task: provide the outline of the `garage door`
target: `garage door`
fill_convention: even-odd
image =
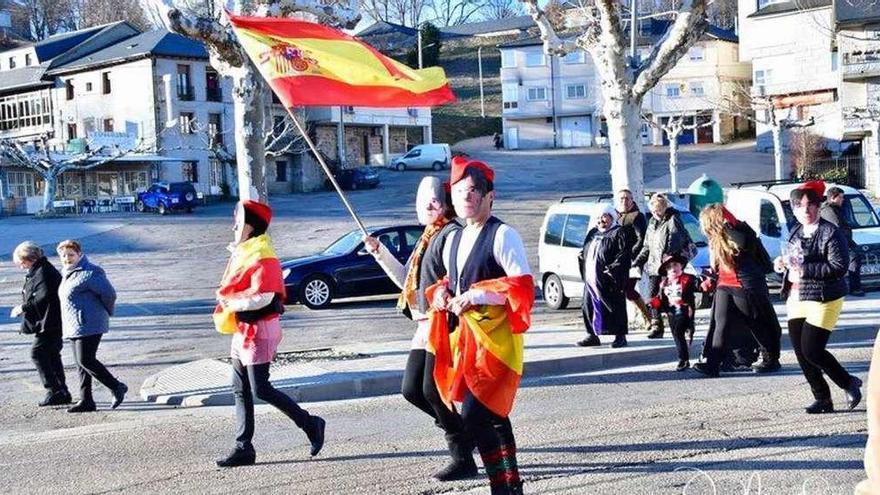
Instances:
[[[561,144],[563,148],[580,147],[588,147],[592,145],[592,135],[591,116],[585,114],[584,116],[568,117],[564,117],[560,119],[562,135]]]

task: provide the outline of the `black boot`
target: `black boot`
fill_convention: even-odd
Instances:
[[[707,363],[697,363],[692,366],[692,369],[705,376],[714,378],[719,376],[719,371],[717,367],[711,366]]]
[[[128,390],[128,388],[125,384],[120,382],[117,386],[112,392],[113,398],[111,405],[111,409],[116,409],[123,401]]]
[[[762,356],[760,361],[752,365],[752,370],[756,373],[769,373],[778,371],[782,368],[779,362],[779,355],[771,356],[769,352],[763,349],[762,348],[760,355]]]
[[[44,399],[37,404],[42,407],[46,406],[50,406],[70,404],[72,402],[72,398],[69,392],[65,389],[47,393]]]
[[[67,413],[73,413],[92,412],[96,411],[96,404],[92,401],[87,401],[81,400],[75,404],[71,407],[67,409]]]
[[[589,334],[586,338],[582,340],[577,342],[577,345],[582,347],[599,346],[602,344],[598,336],[594,334]]]
[[[851,410],[855,408],[862,400],[862,394],[860,389],[862,385],[862,381],[858,378],[853,375],[851,379],[850,386],[846,390],[846,395],[848,403],[848,409]]]
[[[514,482],[508,483],[504,485],[491,486],[491,495],[523,495],[523,484],[522,480]]]
[[[647,338],[654,339],[663,338],[664,332],[664,326],[662,318],[660,312],[656,310],[651,310],[651,330]]]
[[[690,363],[689,360],[680,360],[675,370],[681,372],[686,370],[690,367]]]
[[[321,417],[315,416],[311,416],[312,424],[310,428],[306,432],[308,438],[311,444],[310,456],[316,456],[321,450],[324,443],[326,422]]]
[[[624,347],[628,345],[625,335],[617,335],[611,345],[612,348],[617,348]]]
[[[817,414],[830,413],[834,412],[833,402],[829,399],[817,399],[814,403],[804,409],[807,414]]]
[[[216,460],[216,465],[219,467],[234,467],[252,465],[255,463],[256,454],[253,448],[247,449],[236,447],[227,457]]]
[[[478,469],[473,457],[474,444],[468,435],[464,433],[458,433],[456,434],[446,434],[447,442],[451,458],[450,462],[443,468],[432,476],[439,481],[451,481],[471,478],[477,475]]]

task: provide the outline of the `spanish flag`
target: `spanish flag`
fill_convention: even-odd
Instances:
[[[229,18],[239,40],[245,51],[286,107],[349,105],[353,106],[382,107],[436,106],[454,101],[455,97],[449,87],[443,69],[438,67],[415,70],[380,54],[376,49],[344,33],[326,26],[301,20],[282,18],[237,16],[229,14]]]
[[[524,353],[523,333],[529,328],[534,297],[533,279],[530,274],[483,281],[475,284],[471,288],[504,294],[507,299],[505,306],[478,306],[463,312],[459,319],[459,326],[450,334],[447,324],[447,313],[443,311],[431,311],[429,315],[431,322],[428,350],[435,355],[434,377],[439,394],[446,405],[452,410],[452,401],[462,402],[468,389],[477,400],[498,416],[507,417],[512,409],[523,371]],[[427,291],[430,301],[435,290],[445,290],[446,279],[430,287]]]

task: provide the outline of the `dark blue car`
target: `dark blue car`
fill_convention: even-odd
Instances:
[[[174,183],[158,183],[154,184],[145,192],[138,193],[136,204],[137,211],[142,212],[154,210],[163,215],[174,210],[186,210],[188,213],[193,211],[198,199],[197,193],[192,183],[188,182],[178,182]]]
[[[283,262],[282,266],[287,294],[287,304],[301,303],[312,309],[319,309],[328,307],[332,300],[338,298],[391,294],[399,292],[399,288],[392,282],[370,253],[365,250],[361,231],[356,229],[339,238],[320,253]],[[367,230],[391,251],[401,263],[405,263],[412,252],[422,233],[424,228],[418,225],[395,226],[371,228]]]
[[[377,168],[369,166],[360,166],[355,168],[345,169],[335,169],[334,176],[342,189],[346,190],[369,189],[376,188],[380,181],[379,174]],[[329,179],[325,179],[325,188],[329,190],[333,189]]]

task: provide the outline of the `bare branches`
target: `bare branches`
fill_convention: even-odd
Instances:
[[[354,0],[338,0],[331,2],[324,0],[259,0],[258,3],[262,12],[269,16],[276,17],[288,17],[299,12],[313,14],[320,23],[346,29],[353,29],[362,18],[358,10],[358,2]]]
[[[576,42],[561,39],[557,34],[555,29],[549,19],[537,4],[537,0],[522,0],[528,14],[533,18],[539,29],[541,38],[544,43],[544,51],[549,55],[554,55],[563,56],[580,48]]]

